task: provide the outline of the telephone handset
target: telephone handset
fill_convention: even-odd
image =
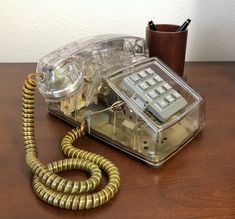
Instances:
[[[27,163],[35,174],[33,183],[36,194],[42,199],[52,205],[68,209],[87,209],[101,205],[110,200],[118,191],[120,184],[119,172],[115,165],[106,159],[97,155],[77,149],[72,144],[76,139],[84,134],[84,124],[88,133],[128,153],[150,165],[156,167],[160,166],[195,136],[204,127],[204,100],[200,95],[157,58],[149,58],[145,40],[141,38],[121,35],[104,35],[74,42],[52,52],[41,59],[37,67],[37,82],[28,77],[23,90],[23,130]],[[68,133],[62,141],[62,150],[70,158],[47,165],[43,165],[37,158],[33,126],[34,92],[36,85],[47,102],[49,112],[71,124],[82,128],[77,128]],[[80,168],[90,173],[91,177],[84,182],[70,181],[57,176],[57,172],[74,168]],[[107,172],[109,179],[107,186],[100,191],[89,194],[79,194],[94,190],[101,180],[101,172],[98,167]]]

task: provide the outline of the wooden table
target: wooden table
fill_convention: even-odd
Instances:
[[[69,211],[56,208],[44,203],[35,196],[31,186],[32,175],[25,163],[24,150],[21,131],[21,88],[26,74],[35,71],[35,64],[0,64],[1,110],[0,131],[1,135],[0,146],[0,218],[16,218],[20,219],[31,218],[45,218],[49,219],[56,218],[169,218],[224,218],[228,216],[235,219],[235,81],[235,63],[220,63],[187,63],[186,68],[189,83],[206,98],[206,125],[203,131],[185,148],[172,158],[160,169],[153,169],[98,140],[89,136],[85,136],[78,143],[80,147],[100,154],[110,159],[119,167],[122,181],[120,192],[112,201],[96,209],[85,211]],[[38,93],[36,111],[36,137],[38,145],[39,159],[46,163],[63,157],[60,147],[60,139],[72,127],[48,114],[43,98]],[[72,171],[62,175],[74,179],[83,179],[87,177],[85,173],[78,171]]]

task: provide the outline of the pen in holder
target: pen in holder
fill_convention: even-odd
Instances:
[[[186,79],[186,75],[184,73],[184,67],[186,50],[187,38],[187,33],[188,33],[187,29],[184,31],[177,31],[180,26],[169,24],[157,24],[156,27],[156,31],[152,30],[147,26],[146,29],[146,40],[148,45],[150,58],[151,57],[157,57],[160,59],[171,68],[180,76]]]

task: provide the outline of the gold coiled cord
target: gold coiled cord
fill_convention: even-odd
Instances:
[[[26,163],[34,174],[33,181],[33,188],[38,197],[49,204],[54,206],[67,209],[76,210],[88,209],[97,207],[107,202],[118,192],[120,185],[120,178],[118,169],[112,162],[105,158],[96,154],[76,148],[72,145],[74,141],[81,137],[85,134],[84,127],[74,129],[67,133],[63,139],[61,144],[63,153],[70,158],[62,160],[55,161],[46,165],[38,160],[37,155],[37,150],[34,132],[34,114],[36,81],[31,78],[37,74],[30,74],[25,81],[23,88],[22,99],[22,114],[23,134],[24,144],[26,152]],[[90,178],[83,181],[79,181],[69,180],[59,176],[57,173],[72,169],[78,169],[86,171],[90,174]],[[93,192],[101,182],[102,175],[101,170],[107,173],[109,179],[107,185],[99,191]]]

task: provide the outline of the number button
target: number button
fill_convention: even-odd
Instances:
[[[148,74],[144,71],[142,71],[137,74],[142,78],[144,78],[148,76]]]
[[[156,81],[159,83],[163,80],[162,79],[160,76],[155,76],[154,79]]]
[[[151,75],[155,73],[151,68],[149,68],[145,70],[149,75]]]
[[[143,82],[138,85],[141,90],[143,91],[147,89],[148,87],[149,89],[149,85],[145,82]]]
[[[166,107],[168,104],[164,99],[161,99],[157,101],[157,104],[162,108]]]
[[[151,78],[152,79],[147,80],[147,83],[151,86],[153,86],[157,84],[156,81]]]
[[[159,87],[156,89],[159,94],[161,94],[165,93],[165,89],[164,88],[160,86],[161,87]]]
[[[164,98],[170,103],[172,103],[175,99],[172,95],[168,95]]]
[[[146,94],[152,99],[156,98],[158,95],[156,91],[154,90],[151,91]]]
[[[175,98],[180,98],[181,96],[177,91],[173,91],[172,94]]]
[[[140,76],[139,76],[136,74],[132,75],[131,74],[130,79],[134,82],[138,82],[140,80]]]
[[[166,82],[163,86],[166,90],[170,90],[172,87],[167,83]]]

